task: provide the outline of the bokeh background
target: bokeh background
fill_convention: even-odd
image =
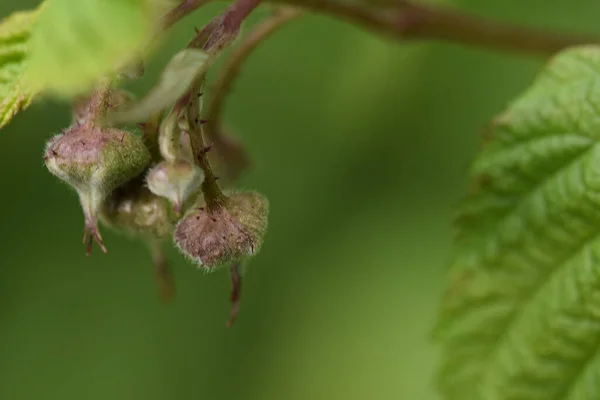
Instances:
[[[270,227],[263,250],[248,268],[240,317],[232,329],[226,329],[229,284],[227,271],[206,275],[183,260],[173,248],[168,252],[177,276],[178,295],[172,305],[161,304],[156,294],[150,258],[142,244],[103,230],[109,253],[86,257],[80,241],[83,221],[77,198],[44,169],[41,157],[45,141],[69,122],[69,109],[61,102],[38,103],[0,133],[0,400],[128,400],[233,399],[288,400],[437,399],[432,378],[438,352],[429,337],[442,287],[451,240],[451,212],[467,187],[467,168],[478,147],[481,127],[529,83],[543,60],[440,43],[398,43],[372,36],[350,25],[319,16],[308,16],[291,24],[261,46],[247,64],[228,102],[227,121],[253,155],[254,167],[239,186],[261,190],[272,201]],[[600,34],[600,3],[594,0],[465,0],[455,2],[459,8],[534,26]],[[225,4],[211,4],[176,27],[136,88],[147,89],[169,57],[191,37],[193,30],[221,10]],[[0,16],[38,3],[30,0],[1,0]],[[251,21],[268,12],[260,9]]]

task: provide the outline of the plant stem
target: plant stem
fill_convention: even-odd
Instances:
[[[228,8],[224,15],[223,22],[224,26],[231,30],[235,29],[239,30],[240,26],[247,17],[261,2],[261,0],[237,0]]]
[[[186,117],[189,128],[190,143],[195,160],[199,167],[203,170],[205,177],[201,188],[205,198],[207,208],[209,212],[222,206],[226,199],[219,186],[210,164],[207,154],[209,148],[204,145],[202,121],[200,119],[200,99],[206,78],[205,74],[200,76],[192,87],[178,102],[178,108],[186,107]],[[231,44],[238,35],[241,25],[248,15],[259,5],[261,0],[236,0],[224,13],[207,24],[203,30],[199,31],[190,43],[189,47],[201,48],[214,59],[223,49]]]
[[[169,265],[161,243],[155,240],[148,240],[147,244],[150,250],[154,267],[155,278],[159,295],[163,302],[167,302],[171,301],[175,294],[175,285],[172,271]]]
[[[188,94],[182,101],[187,105],[187,120],[189,127],[189,132],[190,144],[196,163],[204,172],[204,180],[201,187],[205,199],[207,211],[211,212],[221,207],[225,203],[226,197],[222,192],[217,182],[217,178],[214,174],[207,155],[209,148],[205,146],[203,138],[201,122],[199,119],[199,112],[200,108],[199,99],[199,94],[203,87],[203,81],[200,81]]]
[[[221,130],[221,122],[225,100],[228,93],[243,64],[260,43],[266,39],[279,28],[287,23],[303,14],[301,10],[289,7],[278,9],[275,14],[262,22],[248,34],[241,45],[235,49],[233,53],[222,68],[222,72],[213,85],[208,103],[207,111],[205,115],[206,122],[203,126],[203,129],[210,141],[218,148],[225,143]]]
[[[581,44],[600,43],[600,37],[549,32],[528,28],[476,15],[454,10],[448,7],[424,4],[408,0],[390,0],[385,8],[349,0],[271,0],[272,2],[283,3],[340,18],[378,33],[387,35],[399,40],[432,39],[459,43],[497,50],[509,51],[547,56],[567,47]],[[204,4],[211,0],[185,0],[165,17],[169,26]]]
[[[242,285],[242,265],[238,262],[237,262],[230,266],[230,270],[231,290],[229,298],[231,303],[230,316],[228,320],[226,325],[228,328],[232,326],[236,319],[239,311],[240,305]]]
[[[230,45],[238,35],[243,22],[248,16],[261,2],[261,0],[236,0],[228,7],[224,13],[213,19],[201,30],[196,32],[197,34],[187,47],[201,48],[210,55],[214,56]]]
[[[377,32],[389,35],[399,40],[418,39],[433,39],[459,43],[497,50],[507,50],[515,52],[549,55],[569,46],[600,42],[600,38],[588,36],[564,34],[540,31],[471,14],[453,10],[447,7],[422,4],[409,1],[400,1],[396,7],[385,9],[377,9],[355,3],[327,0],[299,0],[307,8],[341,17]]]

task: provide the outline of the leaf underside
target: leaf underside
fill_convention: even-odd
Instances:
[[[31,28],[38,11],[34,10],[14,13],[0,22],[0,129],[4,126],[19,112],[28,106],[31,102],[33,96],[30,92],[24,89],[21,82],[25,67]]]
[[[447,400],[507,400],[600,399],[600,46],[584,46],[566,50],[553,58],[526,92],[509,106],[492,124],[488,141],[472,167],[473,188],[459,209],[456,220],[457,230],[449,283],[434,336],[442,345],[443,355],[438,377],[439,388]]]

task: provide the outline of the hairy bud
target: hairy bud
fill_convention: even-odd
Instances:
[[[187,161],[179,161],[171,162],[163,161],[151,169],[146,178],[148,187],[153,194],[167,198],[173,205],[176,212],[180,213],[186,200],[199,189],[204,176],[202,171],[199,167],[192,163]]]
[[[244,192],[234,194],[227,198],[223,206],[211,211],[201,208],[194,208],[187,213],[177,226],[174,233],[174,240],[179,249],[202,268],[211,271],[222,265],[242,260],[254,255],[259,251],[267,228],[268,206],[268,200],[263,196],[255,192]]]
[[[105,250],[97,225],[97,213],[103,201],[111,191],[141,173],[150,161],[150,154],[140,138],[126,131],[109,128],[104,128],[87,125],[76,125],[63,133],[55,136],[47,143],[44,159],[46,165],[50,172],[71,186],[78,192],[85,217],[84,244],[89,233],[88,250],[89,255],[94,238],[104,252]]]
[[[99,214],[102,222],[115,230],[121,231],[131,236],[140,237],[151,240],[158,240],[168,237],[173,231],[177,218],[173,213],[168,201],[164,198],[154,194],[144,184],[143,177],[131,181],[111,192],[103,203]]]

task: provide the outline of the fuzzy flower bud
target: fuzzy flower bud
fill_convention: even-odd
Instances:
[[[148,187],[153,194],[167,198],[173,205],[174,209],[178,214],[182,212],[183,205],[190,196],[198,190],[203,180],[204,175],[201,169],[193,163],[186,161],[177,161],[173,162],[163,161],[151,169],[146,178]]]
[[[121,231],[131,236],[142,237],[148,240],[159,240],[167,237],[172,234],[176,220],[168,201],[164,198],[153,194],[144,184],[142,177],[131,181],[111,192],[102,205],[99,216],[103,223],[116,230]]]
[[[220,266],[245,259],[256,254],[260,248],[267,228],[268,206],[268,200],[263,196],[255,192],[243,192],[234,194],[227,198],[223,206],[211,211],[200,208],[191,209],[181,220],[174,231],[174,242],[182,252],[199,266],[210,272]]]
[[[140,138],[126,131],[86,124],[73,126],[63,133],[55,136],[47,143],[44,159],[46,165],[50,172],[71,186],[78,192],[85,217],[84,244],[89,233],[88,250],[89,255],[94,238],[104,252],[105,250],[102,239],[97,226],[97,213],[103,201],[111,191],[141,173],[150,161],[150,154]]]

